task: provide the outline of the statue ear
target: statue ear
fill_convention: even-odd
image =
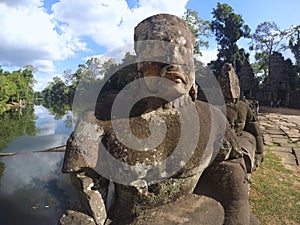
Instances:
[[[194,83],[189,92],[190,97],[191,97],[193,102],[195,102],[196,98],[197,100],[198,86],[195,84]]]

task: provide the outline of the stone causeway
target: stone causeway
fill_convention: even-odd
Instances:
[[[283,108],[279,108],[274,109],[263,107],[259,115],[259,119],[262,132],[263,132],[264,142],[265,145],[270,147],[271,151],[282,159],[283,164],[289,167],[289,168],[300,169],[300,110],[294,110]]]

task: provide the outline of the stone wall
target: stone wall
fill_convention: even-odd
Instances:
[[[256,98],[256,90],[258,86],[257,80],[255,79],[254,72],[248,60],[247,60],[241,69],[242,70],[238,73],[240,85],[241,97],[245,97],[248,99]]]
[[[258,93],[258,98],[262,104],[266,105],[270,105],[271,100],[275,103],[280,100],[282,106],[291,106],[291,102],[290,97],[292,91],[290,86],[291,72],[291,64],[287,62],[284,58],[282,54],[274,51],[270,58],[270,68],[269,75],[266,79],[263,85],[263,89]]]
[[[300,91],[298,90],[299,91],[294,91],[290,93],[290,98],[289,107],[295,108],[299,108],[300,110]]]

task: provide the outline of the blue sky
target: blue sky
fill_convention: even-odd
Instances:
[[[17,69],[26,65],[32,65],[36,68],[35,77],[36,81],[35,90],[42,90],[54,76],[62,76],[64,69],[75,71],[79,63],[85,63],[86,59],[93,56],[105,56],[115,49],[133,42],[133,28],[140,21],[151,15],[158,13],[169,13],[182,16],[187,8],[198,11],[200,17],[207,20],[213,19],[211,13],[217,2],[226,3],[233,7],[235,13],[241,14],[246,24],[248,24],[253,32],[259,23],[266,21],[275,21],[281,29],[286,29],[293,25],[300,25],[300,0],[218,0],[101,0],[0,0],[0,25],[1,29],[0,38],[0,65],[7,70]],[[215,42],[211,40],[209,49],[203,49],[202,62],[208,62],[216,57],[217,52]],[[247,44],[250,40],[243,40],[238,43],[248,51]],[[286,52],[285,57],[291,57],[290,53]]]

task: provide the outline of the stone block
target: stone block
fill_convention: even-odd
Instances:
[[[96,225],[92,217],[89,216],[83,213],[78,211],[68,210],[67,211],[65,214],[63,214],[58,223],[58,225]]]
[[[293,165],[297,165],[295,155],[291,153],[282,152],[278,151],[274,151],[274,155],[275,154],[281,158],[283,163],[284,164]]]
[[[271,135],[285,135],[285,134],[282,130],[278,129],[267,129],[267,133]]]
[[[141,213],[130,225],[177,225],[181,224],[188,225],[205,225],[210,224],[219,225],[223,225],[224,221],[224,212],[223,208],[220,203],[213,199],[208,197],[193,194],[179,199],[175,202],[165,205],[159,207],[153,210],[146,210]]]
[[[278,151],[283,152],[292,153],[292,148],[291,147],[279,146],[272,146],[271,149],[273,151]]]
[[[271,135],[272,139],[287,139],[287,135],[285,134],[280,135],[276,134],[271,134],[270,137]]]

